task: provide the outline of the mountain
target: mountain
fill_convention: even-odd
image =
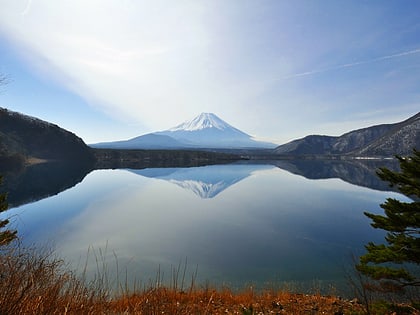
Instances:
[[[273,148],[277,145],[270,143],[255,140],[249,135],[232,126],[215,115],[211,113],[201,113],[200,115],[179,125],[164,131],[155,132],[123,141],[99,143],[90,146],[97,148],[142,149],[148,149],[165,148],[170,149],[193,148],[218,148],[222,149],[267,148]]]
[[[184,146],[186,145],[182,143],[169,136],[156,134],[157,133],[152,133],[140,136],[127,140],[100,143],[91,145],[91,147],[98,148],[124,149],[138,149],[143,148],[152,149],[156,149],[173,148],[173,149],[186,147]]]
[[[398,124],[388,132],[384,136],[373,141],[364,147],[354,152],[354,154],[362,156],[365,155],[404,155],[411,154],[413,148],[420,149],[420,113],[419,113],[407,120]]]
[[[78,137],[74,134],[55,125],[45,121],[0,107],[0,159],[4,165],[10,162],[15,162],[18,160],[24,161],[29,158],[35,158],[49,160],[62,160],[82,162],[93,162],[93,155],[90,148]]]
[[[361,156],[383,156],[381,157],[412,154],[413,148],[420,148],[420,112],[404,121],[398,123],[378,125],[348,132],[338,137],[319,135],[312,135],[281,145],[274,149],[274,153],[280,155],[300,156],[305,155],[338,155]]]

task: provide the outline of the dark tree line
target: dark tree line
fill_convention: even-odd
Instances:
[[[5,245],[9,243],[14,239],[16,238],[16,236],[17,232],[9,229],[7,227],[8,223],[9,225],[9,220],[7,219],[3,219],[1,220],[0,221],[0,246]],[[7,197],[7,193],[2,193],[4,194],[0,194],[0,214],[8,209]],[[0,186],[2,182],[2,177],[0,175]]]

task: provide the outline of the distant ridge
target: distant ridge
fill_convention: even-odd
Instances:
[[[397,155],[407,155],[411,154],[414,148],[420,149],[420,112],[404,121],[392,124],[384,124],[351,131],[342,135],[337,137],[320,135],[312,135],[281,145],[274,149],[274,154],[281,155],[297,156],[312,155],[341,155],[367,157],[371,156],[374,157],[387,157]]]
[[[154,133],[150,133],[145,135],[136,137],[128,140],[117,141],[111,142],[106,142],[89,145],[94,148],[119,149],[163,149],[167,148],[178,149],[185,147],[185,144],[182,143],[169,136]]]
[[[202,113],[192,119],[166,130],[147,134],[123,141],[105,142],[90,145],[95,148],[106,148],[111,149],[115,148],[122,149],[184,149],[199,148],[203,149],[207,148],[218,149],[238,149],[261,148],[275,148],[276,144],[254,140],[251,136],[232,126],[212,113]]]
[[[125,149],[191,150],[208,149],[225,151],[241,149],[248,157],[265,155],[272,158],[315,156],[390,157],[397,155],[410,155],[415,148],[420,151],[420,112],[406,120],[397,123],[377,125],[348,132],[340,136],[312,135],[278,146],[272,143],[257,141],[247,134],[227,123],[212,113],[203,113],[192,119],[167,130],[139,136],[128,140],[94,144],[90,146],[97,148],[127,150]],[[61,160],[92,164],[98,159],[109,158],[103,150],[91,150],[82,140],[73,133],[63,129],[54,124],[0,107],[0,166],[8,167],[25,163],[31,158],[35,158],[43,160]],[[110,156],[121,154],[113,152]]]

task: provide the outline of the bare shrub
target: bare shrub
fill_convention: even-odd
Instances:
[[[0,314],[91,314],[95,313],[98,307],[102,307],[106,304],[103,296],[98,295],[97,290],[92,290],[76,277],[75,273],[69,270],[62,260],[54,256],[53,252],[45,250],[22,248],[20,245],[3,249],[0,254]]]

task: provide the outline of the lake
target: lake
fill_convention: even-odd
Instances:
[[[374,175],[378,164],[372,162],[316,161],[265,161],[183,168],[110,169],[88,171],[81,175],[70,171],[73,180],[57,190],[57,181],[50,176],[19,175],[21,179],[30,180],[43,187],[37,195],[30,195],[30,184],[16,184],[17,180],[8,179],[12,209],[1,216],[11,216],[13,225],[18,231],[23,243],[50,246],[74,268],[93,273],[97,270],[97,263],[104,264],[112,277],[127,277],[131,285],[133,281],[147,283],[159,276],[163,282],[169,282],[174,269],[186,267],[186,280],[194,277],[196,284],[227,285],[233,288],[242,288],[249,284],[257,287],[286,286],[291,289],[308,290],[319,289],[324,292],[333,287],[339,292],[347,291],[346,270],[352,267],[351,255],[362,255],[366,242],[383,242],[383,231],[373,229],[363,212],[382,213],[380,205],[389,197],[407,200],[404,196],[392,191]],[[47,187],[50,181],[54,187],[49,193]],[[18,198],[25,194],[23,201]]]

